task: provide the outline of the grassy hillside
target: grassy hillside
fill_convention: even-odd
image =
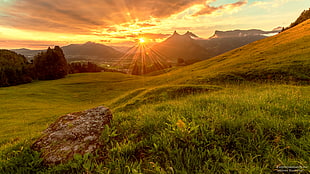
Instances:
[[[35,134],[39,132],[57,117],[70,112],[84,110],[101,104],[106,105],[108,101],[128,91],[139,87],[140,81],[138,83],[132,79],[136,79],[139,80],[139,77],[133,77],[118,73],[106,73],[86,74],[79,74],[71,75],[64,79],[49,81],[38,81],[28,84],[11,87],[0,88],[0,124],[5,125],[0,131],[0,143],[7,140],[9,138],[22,137]]]
[[[250,80],[261,81],[296,82],[309,84],[310,80],[310,19],[298,25],[275,36],[260,40],[237,49],[231,51],[221,55],[195,64],[169,73],[167,77],[166,73],[159,78],[180,83],[188,83],[203,84],[218,81],[218,82],[237,81],[243,81]]]
[[[304,10],[296,20],[295,22],[291,23],[291,25],[287,28],[286,29],[292,28],[293,27],[309,19],[310,19],[310,7],[308,10]]]
[[[4,125],[0,131],[0,173],[271,173],[277,165],[300,166],[309,166],[310,156],[310,88],[309,84],[310,24],[309,20],[276,36],[261,40],[214,58],[156,76],[134,76],[116,73],[95,73],[70,75],[64,79],[49,81],[40,81],[19,86],[0,88],[0,124]],[[111,126],[102,133],[102,140],[107,145],[98,150],[98,154],[77,156],[70,163],[52,167],[43,166],[38,154],[28,147],[39,134],[43,130],[58,117],[66,113],[88,109],[99,105],[110,106],[114,117]]]
[[[7,173],[33,173],[37,172],[48,173],[62,173],[66,172],[73,173],[140,173],[229,173],[233,172],[248,173],[270,173],[278,165],[295,165],[308,166],[310,151],[310,121],[309,116],[310,86],[301,87],[289,85],[241,85],[222,88],[211,86],[204,86],[205,92],[181,97],[176,99],[168,93],[164,101],[149,96],[156,96],[163,93],[156,93],[161,89],[135,90],[129,94],[118,98],[106,105],[112,106],[115,102],[120,104],[123,108],[116,109],[117,104],[112,109],[114,117],[111,127],[102,133],[102,139],[107,145],[98,151],[97,155],[76,156],[74,160],[68,164],[50,168],[42,165],[38,154],[28,149],[32,138],[37,136],[39,130],[43,130],[46,125],[52,122],[57,116],[70,111],[82,110],[100,104],[95,102],[91,104],[87,100],[96,101],[94,96],[74,103],[73,100],[68,101],[54,96],[51,105],[31,110],[27,115],[22,109],[13,113],[0,120],[10,120],[20,132],[19,136],[11,131],[2,131],[8,137],[1,137],[7,141],[1,143],[1,154],[0,171]],[[135,105],[137,99],[148,101],[148,103]],[[11,116],[24,114],[23,119]],[[93,74],[102,77],[110,75],[105,74]],[[173,90],[178,92],[179,87],[173,86]],[[63,106],[53,107],[58,102]],[[77,89],[82,89],[80,85],[76,84]],[[101,151],[106,153],[102,159]],[[20,136],[21,140],[12,139]],[[41,105],[33,99],[34,104]],[[25,141],[21,138],[28,135]]]

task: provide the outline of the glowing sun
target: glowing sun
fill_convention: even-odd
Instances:
[[[145,43],[145,39],[143,38],[139,38],[139,43],[143,43],[141,44]]]

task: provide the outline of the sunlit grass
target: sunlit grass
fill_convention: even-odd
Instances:
[[[121,96],[116,100],[111,101],[111,107],[114,117],[110,128],[104,131],[101,139],[107,144],[102,151],[107,152],[106,158],[102,161],[99,155],[77,158],[68,164],[49,169],[42,167],[34,167],[33,170],[62,172],[67,171],[80,173],[88,171],[96,172],[128,173],[143,172],[141,173],[156,172],[163,173],[167,172],[222,173],[240,172],[245,173],[269,173],[278,165],[295,165],[308,166],[309,157],[310,131],[309,107],[310,101],[310,86],[266,85],[231,85],[219,90],[213,90],[177,98],[171,96],[162,101],[150,96],[153,91],[154,96],[160,95],[158,90],[146,86],[140,90],[135,90],[130,94]],[[136,95],[140,100],[148,99],[129,110],[116,109],[115,102],[119,104],[127,103],[133,105],[132,100]],[[19,151],[26,155],[31,155],[32,151]],[[177,86],[172,85],[171,89],[175,90]],[[23,147],[27,150],[27,142]]]
[[[260,40],[204,61],[199,62],[172,72],[167,77],[167,74],[162,75],[162,79],[179,83],[214,84],[219,84],[231,82],[235,83],[238,82],[250,81],[271,82],[293,83],[297,82],[300,84],[309,84],[310,80],[310,61],[309,57],[310,53],[310,19],[300,25],[275,36]]]
[[[122,173],[122,165],[127,165],[138,171],[143,172],[150,170],[158,170],[162,172],[195,172],[225,173],[236,172],[247,173],[251,172],[264,173],[270,173],[276,165],[308,165],[310,153],[309,149],[310,122],[308,105],[310,101],[309,94],[309,87],[279,86],[266,86],[258,87],[245,86],[192,96],[182,99],[165,102],[158,104],[148,104],[127,112],[116,112],[113,124],[117,129],[120,141],[117,146],[112,145],[112,150],[110,147],[111,162],[107,162],[110,167],[115,165],[118,166],[110,170]],[[112,159],[124,159],[129,158],[129,162],[120,164]]]
[[[109,101],[131,89],[134,89],[141,86],[140,81],[138,83],[134,81],[139,79],[139,77],[134,77],[118,73],[98,73],[94,74],[79,74],[71,75],[64,79],[52,81],[39,81],[28,84],[11,87],[0,88],[0,124],[3,125],[0,131],[0,142],[8,139],[29,136],[36,134],[41,131],[56,118],[64,114],[77,111],[83,110],[101,105],[108,105]]]

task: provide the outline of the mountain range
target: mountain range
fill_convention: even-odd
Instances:
[[[160,53],[166,57],[169,61],[173,63],[177,63],[177,61],[181,59],[187,64],[188,64],[202,60],[211,57],[210,53],[202,46],[198,44],[196,39],[192,39],[194,38],[198,38],[196,35],[188,31],[183,35],[181,35],[175,31],[172,36],[171,36],[164,41],[160,43],[155,45],[152,49]]]
[[[243,30],[221,31],[215,31],[215,33],[213,36],[206,40],[197,40],[198,44],[205,48],[210,54],[211,57],[213,57],[221,54],[239,47],[246,45],[250,43],[279,33],[282,30],[265,31],[253,29],[251,30]]]
[[[168,81],[173,80],[178,81],[179,83],[189,81],[188,74],[190,74],[191,79],[191,83],[198,84],[209,83],[226,82],[230,81],[234,82],[239,81],[267,81],[271,82],[275,81],[280,82],[292,82],[297,81],[303,84],[309,84],[310,80],[310,31],[310,19],[307,20],[274,36],[259,40],[217,56],[208,59],[185,67],[169,73],[170,79],[162,78]]]
[[[95,62],[110,61],[117,58],[121,57],[123,54],[115,49],[106,45],[92,42],[87,42],[83,44],[72,44],[65,46],[61,47],[64,53],[66,58],[70,61],[81,60],[87,60]],[[31,59],[36,55],[41,52],[46,51],[44,50],[32,50],[23,48],[21,49],[13,49],[12,51],[23,55],[29,59]]]
[[[62,47],[63,50],[65,55],[66,55],[67,59],[71,60],[78,59],[83,59],[87,58],[88,59],[99,60],[103,60],[107,61],[112,60],[118,58],[122,56],[122,53],[111,47],[107,46],[106,45],[92,42],[88,42],[84,44],[73,44],[66,46]]]
[[[253,29],[251,30],[243,30],[221,31],[215,31],[214,35],[207,39],[203,39],[192,33],[188,31],[182,35],[175,31],[172,36],[167,39],[161,43],[155,45],[153,49],[168,57],[170,61],[175,63],[182,58],[186,64],[189,64],[216,56],[228,51],[242,46],[250,43],[267,37],[271,35],[275,35],[281,31],[278,29],[271,31],[265,31]]]
[[[162,42],[153,46],[152,49],[166,58],[168,62],[175,64],[181,61],[187,64],[191,64],[195,62],[207,59],[218,55],[228,51],[242,46],[257,40],[259,40],[278,33],[280,30],[270,31],[266,31],[251,29],[253,30],[243,30],[221,31],[215,31],[214,35],[207,39],[202,39],[195,34],[189,31],[182,35],[175,31],[171,36]],[[88,42],[83,44],[73,44],[62,47],[64,54],[69,61],[82,60],[86,60],[99,63],[106,62],[113,62],[119,59],[124,53],[112,47],[97,43],[92,42]],[[26,56],[27,58],[31,58],[40,52],[45,50],[31,50],[23,48],[21,49],[14,49],[13,51]]]

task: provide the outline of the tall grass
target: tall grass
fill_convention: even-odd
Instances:
[[[128,139],[119,146],[126,146],[135,147],[130,154],[123,154],[137,162],[142,158],[141,171],[151,170],[146,163],[154,164],[162,170],[168,172],[172,169],[176,172],[226,173],[235,172],[246,173],[251,172],[260,173],[271,172],[276,165],[307,165],[310,159],[309,142],[310,124],[308,103],[309,103],[309,87],[275,86],[240,89],[230,89],[205,95],[192,96],[182,100],[166,102],[158,105],[147,105],[128,113],[119,112],[114,123],[120,132],[124,132],[123,138]]]
[[[271,173],[277,165],[288,165],[309,166],[310,157],[310,130],[309,87],[303,87],[284,85],[263,85],[261,86],[231,86],[222,90],[193,95],[182,98],[154,103],[150,102],[125,111],[119,110],[114,113],[114,118],[110,128],[106,129],[102,134],[102,140],[106,145],[100,149],[96,155],[76,158],[68,164],[50,168],[39,165],[41,173],[54,171],[61,172],[67,171],[71,172],[114,173]],[[16,159],[26,154],[31,152],[21,151]],[[8,166],[16,160],[5,160]],[[126,103],[126,95],[122,101]],[[34,161],[39,160],[34,157]],[[18,168],[16,163],[14,168]]]

